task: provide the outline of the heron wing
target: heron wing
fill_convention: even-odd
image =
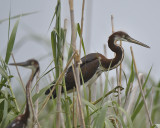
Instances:
[[[82,59],[81,57],[82,64],[80,64],[80,66],[83,78],[84,83],[91,79],[96,72],[99,66],[99,61],[98,56],[101,54],[97,53],[92,53],[90,54],[89,54],[85,56]],[[67,71],[65,76],[66,90],[68,91],[73,89],[73,87],[76,87],[73,73],[72,66],[70,66]],[[45,93],[47,95],[48,95],[50,91],[53,87],[54,85],[50,87]],[[56,97],[56,92],[54,89],[53,96],[55,99]],[[81,75],[80,73],[80,84],[82,84],[82,80]],[[64,91],[62,87],[62,92]]]
[[[83,78],[84,83],[91,79],[96,72],[99,66],[99,61],[98,57],[99,53],[93,53],[89,54],[85,56],[82,59],[81,57],[82,64],[80,64],[80,66]],[[70,66],[67,72],[65,77],[66,87],[67,90],[73,89],[73,87],[76,87],[73,73],[72,66]],[[80,84],[82,84],[82,80],[81,75],[80,73]]]

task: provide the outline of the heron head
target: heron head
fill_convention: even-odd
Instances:
[[[31,70],[39,68],[39,64],[37,60],[33,59],[30,59],[24,62],[16,63],[11,63],[8,65],[22,66],[23,67],[33,69]]]
[[[140,45],[147,48],[151,48],[149,46],[141,42],[136,40],[131,37],[126,33],[122,31],[118,31],[112,34],[115,38],[116,41],[122,41],[129,42]]]

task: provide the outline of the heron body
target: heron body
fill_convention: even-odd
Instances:
[[[144,47],[148,48],[150,47],[130,37],[127,33],[120,31],[114,33],[109,37],[108,42],[108,47],[116,54],[114,58],[113,59],[109,59],[107,58],[103,55],[99,53],[91,53],[81,58],[82,64],[80,64],[80,68],[82,73],[84,83],[87,85],[91,85],[92,83],[96,81],[96,79],[100,76],[102,72],[106,71],[111,70],[117,67],[122,63],[124,56],[124,51],[122,47],[119,45],[115,43],[118,41],[124,41],[134,43],[140,45]],[[65,82],[67,91],[73,89],[73,87],[76,87],[73,72],[72,67],[70,66],[67,71],[65,75]],[[47,95],[53,87],[52,85],[50,88],[50,89],[47,90],[45,94]],[[56,91],[53,92],[53,96],[55,99],[56,95]],[[80,83],[82,86],[82,78],[80,74]],[[62,91],[63,93],[63,88]]]
[[[27,123],[30,116],[31,101],[30,94],[30,90],[32,83],[33,80],[36,74],[37,72],[38,74],[39,69],[39,65],[38,61],[37,61],[33,59],[27,61],[26,62],[18,63],[13,63],[9,65],[11,65],[24,66],[22,67],[31,68],[32,70],[32,72],[30,77],[27,83],[26,88],[26,106],[24,114],[17,116],[16,119],[11,122],[7,127],[8,128],[25,128],[27,127]]]

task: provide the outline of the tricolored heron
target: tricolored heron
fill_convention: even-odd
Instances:
[[[102,72],[106,71],[111,70],[117,67],[122,63],[124,56],[124,52],[123,48],[119,45],[115,43],[118,41],[124,41],[129,42],[140,45],[147,48],[151,48],[150,47],[136,40],[131,37],[126,33],[122,31],[118,31],[110,35],[110,36],[108,40],[108,46],[116,55],[113,59],[109,59],[107,58],[103,55],[99,53],[91,53],[81,58],[82,64],[80,64],[81,72],[82,70],[83,80],[85,84],[86,85],[90,85],[100,76]],[[68,69],[68,70],[65,75],[65,82],[67,91],[73,89],[73,87],[76,87],[75,84],[73,72],[71,65]],[[54,85],[44,93],[47,95],[53,87]],[[53,96],[55,99],[56,95],[56,91],[53,92]],[[80,76],[80,83],[82,86],[82,79]],[[63,88],[62,91],[63,93]]]
[[[30,90],[32,83],[33,80],[35,76],[39,71],[40,67],[39,69],[39,65],[38,61],[34,60],[35,59],[31,59],[25,62],[17,63],[12,63],[9,65],[21,66],[23,67],[32,69],[32,72],[26,86],[26,106],[24,114],[17,116],[16,119],[11,122],[7,127],[8,128],[26,128],[27,126],[27,122],[30,116],[31,106],[30,94]]]

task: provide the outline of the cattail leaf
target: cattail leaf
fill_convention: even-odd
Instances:
[[[132,116],[131,117],[131,118],[133,122],[135,118],[138,114],[142,108],[144,104],[143,98],[142,101],[141,101],[133,112]],[[152,89],[152,86],[147,92],[145,96],[146,99],[150,93]]]
[[[133,83],[134,79],[134,70],[133,65],[133,61],[132,59],[131,67],[131,71],[129,79],[127,85],[125,93],[127,97],[128,93],[131,83]]]
[[[48,29],[49,31],[49,27],[50,28],[52,23],[55,16],[58,16],[59,12],[59,6],[61,5],[60,1],[58,1],[56,7],[55,6],[55,11],[51,20],[51,22]]]
[[[3,69],[0,65],[0,73],[5,79],[9,79],[9,77],[5,71],[4,68]]]
[[[92,127],[99,128],[97,127],[102,128],[104,127],[104,125],[105,120],[107,109],[108,109],[108,105],[104,105],[102,108],[102,109],[99,110],[95,120],[94,122],[94,126]]]
[[[40,90],[39,93],[36,94],[32,97],[33,103],[40,97],[45,94],[43,93],[48,89],[50,85],[49,85],[45,87]]]
[[[95,106],[91,103],[88,101],[84,99],[82,99],[83,104],[88,106],[94,110],[98,109],[95,107],[97,106]]]
[[[9,40],[10,28],[10,23],[11,11],[11,5],[10,7],[9,14],[9,18],[8,31],[8,40]]]
[[[17,15],[7,18],[3,19],[0,20],[0,24],[8,20],[12,20],[20,17],[26,16],[40,12],[38,11],[33,11],[35,12],[24,13]]]
[[[81,29],[79,23],[77,25],[77,29],[79,37],[82,35],[80,35],[81,33]],[[84,43],[83,39],[82,37],[82,42],[81,43],[84,53],[85,56],[86,54]]]
[[[2,128],[4,128],[6,124],[8,112],[8,106],[9,108],[8,101],[6,100],[4,100],[4,107],[3,112],[3,116],[0,126]],[[8,92],[6,91],[3,93],[5,94],[5,98],[9,99],[8,98]]]
[[[133,124],[131,119],[127,112],[121,107],[118,107],[119,110],[123,112],[126,117],[126,118],[128,122],[127,126],[128,125],[127,127],[129,128],[133,128]],[[123,125],[123,127],[124,127],[124,126]]]
[[[0,99],[0,103],[1,103],[6,99]]]
[[[73,49],[71,43],[70,46],[68,53],[68,61],[70,59],[73,53]]]
[[[55,64],[55,67],[57,62],[56,55],[56,35],[55,31],[52,31],[51,34],[51,42],[53,55],[54,60]]]
[[[156,87],[154,87],[154,90],[157,91],[155,92],[155,95],[153,100],[153,104],[154,106],[157,106],[160,98],[160,82],[156,85]],[[157,111],[159,112],[159,107],[152,110],[152,115],[151,115],[152,121],[154,122],[155,121],[155,117],[157,117],[155,116]],[[156,87],[157,87],[157,88]]]
[[[160,124],[155,124],[155,128],[160,128]]]
[[[6,54],[5,61],[6,64],[8,64],[10,57],[10,56],[12,52],[15,40],[18,27],[19,23],[19,19],[18,19],[15,24],[12,31],[10,38],[8,42]]]
[[[108,119],[106,117],[105,122],[105,127],[108,128],[115,128],[114,124],[112,123],[114,122],[112,122]]]

